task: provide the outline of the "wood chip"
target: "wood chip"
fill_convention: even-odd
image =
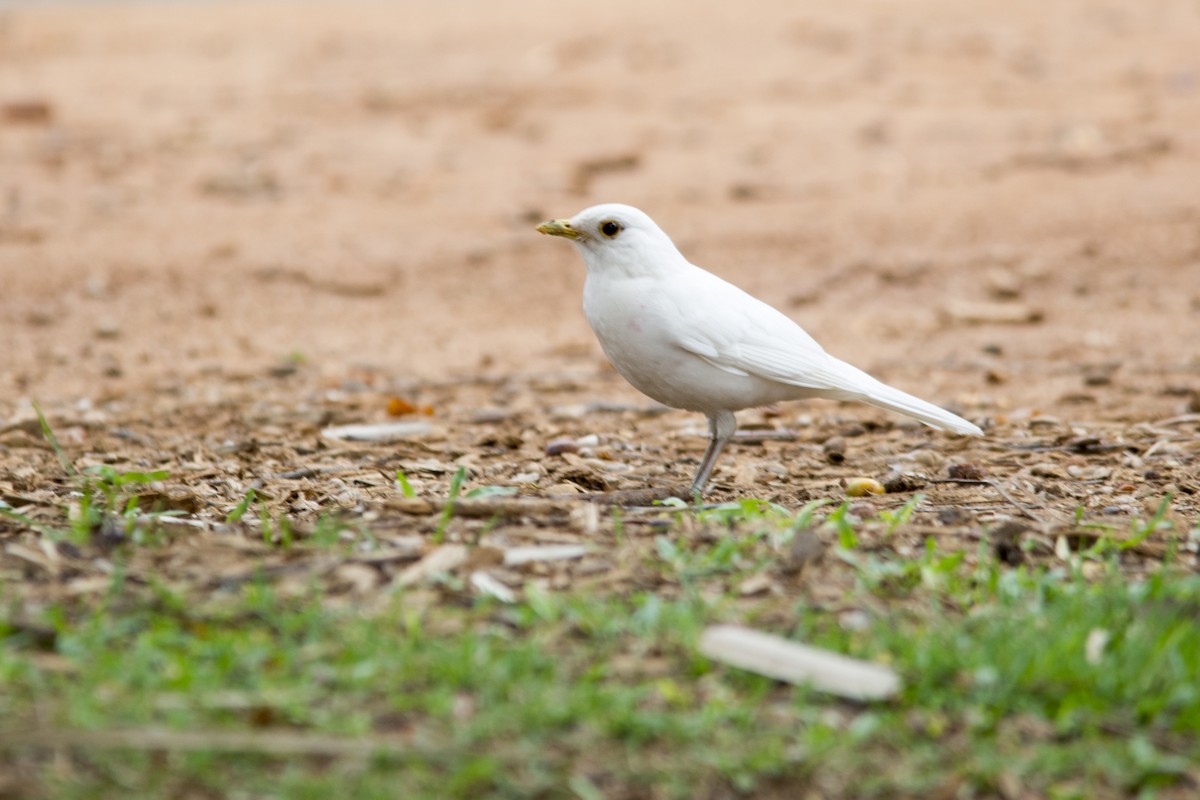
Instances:
[[[43,552],[37,551],[19,544],[12,543],[5,546],[4,551],[7,554],[45,570],[53,575],[58,575],[60,570],[56,559]]]
[[[416,585],[424,582],[438,574],[450,572],[460,566],[467,560],[469,553],[467,546],[457,544],[440,546],[433,550],[420,561],[408,567],[397,575],[393,583],[393,587],[400,588]]]
[[[729,625],[720,625],[707,628],[700,640],[699,649],[704,656],[723,663],[793,684],[809,683],[816,689],[853,700],[871,700],[892,697],[900,688],[900,678],[894,671],[884,666],[801,644],[745,627]]]
[[[473,587],[482,594],[488,595],[506,603],[513,603],[516,599],[515,593],[497,579],[485,571],[480,570],[472,573],[470,577],[470,582]]]
[[[534,562],[544,562],[574,559],[583,557],[587,552],[587,547],[580,545],[566,545],[528,546],[509,548],[504,551],[504,566],[514,566]]]
[[[418,420],[388,423],[348,425],[324,428],[321,433],[325,438],[340,440],[387,443],[427,435],[434,429],[430,423]]]
[[[753,596],[769,592],[774,587],[774,582],[768,573],[758,573],[740,582],[738,587],[738,591],[741,596]]]
[[[20,430],[12,430],[10,431],[0,432],[0,446],[15,448],[27,448],[51,451],[52,447],[43,439]]]

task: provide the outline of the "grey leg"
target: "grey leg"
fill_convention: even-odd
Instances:
[[[722,411],[708,417],[710,428],[711,437],[709,445],[693,481],[691,489],[693,493],[702,495],[717,458],[736,431],[737,423],[735,415],[730,411]]]

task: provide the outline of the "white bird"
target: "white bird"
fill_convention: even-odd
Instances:
[[[603,204],[588,208],[569,219],[550,220],[536,227],[540,233],[569,238],[582,255],[587,271],[583,303],[584,314],[612,365],[635,388],[665,405],[706,414],[712,438],[690,488],[702,494],[717,458],[737,429],[734,411],[786,400],[815,397],[859,401],[907,415],[935,428],[960,434],[983,435],[979,427],[930,403],[882,383],[856,367],[831,356],[793,320],[731,284],[689,262],[647,214],[626,204]]]

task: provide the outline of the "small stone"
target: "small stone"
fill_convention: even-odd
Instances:
[[[985,273],[985,282],[989,292],[996,300],[1011,300],[1017,298],[1021,292],[1020,278],[1013,271],[1003,268],[994,268]]]
[[[838,621],[843,630],[852,631],[862,631],[867,629],[870,624],[870,618],[867,613],[859,609],[853,609],[841,612],[838,616]]]
[[[1097,364],[1084,366],[1083,371],[1083,381],[1086,386],[1107,386],[1112,384],[1114,375],[1121,365],[1118,361],[1109,363]]]
[[[938,469],[945,460],[944,456],[936,451],[927,449],[918,449],[910,452],[901,456],[901,460],[911,461],[931,469]]]
[[[110,289],[109,281],[104,275],[92,275],[86,279],[83,285],[85,293],[90,297],[97,299],[102,299],[106,297]]]
[[[802,573],[806,567],[819,561],[823,555],[824,546],[817,534],[811,529],[796,530],[788,550],[784,555],[782,567],[785,573],[795,575]]]
[[[569,420],[580,419],[587,415],[589,410],[587,406],[582,404],[576,404],[572,405],[565,405],[552,407],[549,412],[552,419],[557,420]]]
[[[114,339],[119,337],[120,333],[120,329],[119,324],[114,320],[110,319],[100,320],[95,329],[95,334],[98,338],[105,339]]]
[[[550,441],[546,446],[545,451],[548,456],[557,456],[566,453],[577,453],[580,448],[578,443],[573,439],[565,437],[561,437]]]
[[[849,517],[861,522],[873,519],[877,516],[877,510],[873,505],[863,502],[851,504],[848,510]]]
[[[937,516],[940,523],[947,526],[953,526],[966,524],[970,522],[972,518],[970,513],[958,507],[946,507],[938,510]]]
[[[475,411],[470,417],[469,421],[474,424],[493,424],[509,420],[514,416],[513,412],[505,409],[497,408],[486,408]]]
[[[823,451],[827,460],[831,463],[835,464],[839,464],[845,461],[845,456],[846,444],[844,439],[840,437],[833,437],[825,441],[823,447]]]
[[[994,553],[999,561],[1014,566],[1024,563],[1025,555],[1021,545],[1022,538],[1029,527],[1021,523],[1010,520],[1002,524],[991,532]]]
[[[927,485],[928,481],[926,477],[918,473],[906,473],[898,471],[892,471],[885,476],[882,483],[887,493],[904,493],[917,491]]]
[[[1067,480],[1068,476],[1056,465],[1049,463],[1034,464],[1030,468],[1030,474],[1035,477],[1049,478],[1059,480]]]
[[[986,472],[982,466],[975,464],[953,464],[948,469],[948,474],[951,479],[956,480],[962,480],[979,481],[984,479]]]

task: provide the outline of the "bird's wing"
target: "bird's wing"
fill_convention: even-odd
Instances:
[[[710,341],[698,337],[694,337],[685,333],[681,333],[677,344],[683,349],[701,358],[710,364],[728,373],[743,377],[748,377],[750,373],[739,367],[735,366],[732,360],[722,356],[722,352]]]
[[[863,392],[856,385],[856,373],[871,380],[868,376],[828,355],[821,346],[796,323],[775,309],[711,274],[698,269],[690,277],[685,303],[679,303],[678,312],[681,323],[674,330],[677,345],[723,371],[740,376],[752,375],[833,396],[857,396]]]
[[[675,344],[714,366],[734,375],[749,375],[797,387],[812,395],[833,399],[857,400],[913,417],[934,427],[966,434],[981,434],[978,427],[939,407],[881,382],[859,369],[830,355],[798,325],[780,312],[708,273],[693,282],[687,324],[679,326]]]
[[[686,335],[680,337],[678,344],[681,348],[703,359],[714,367],[738,376],[754,376],[820,392],[840,393],[852,387],[836,369],[838,363],[822,349],[807,347],[763,346],[738,342],[725,342],[718,344],[705,337]]]

